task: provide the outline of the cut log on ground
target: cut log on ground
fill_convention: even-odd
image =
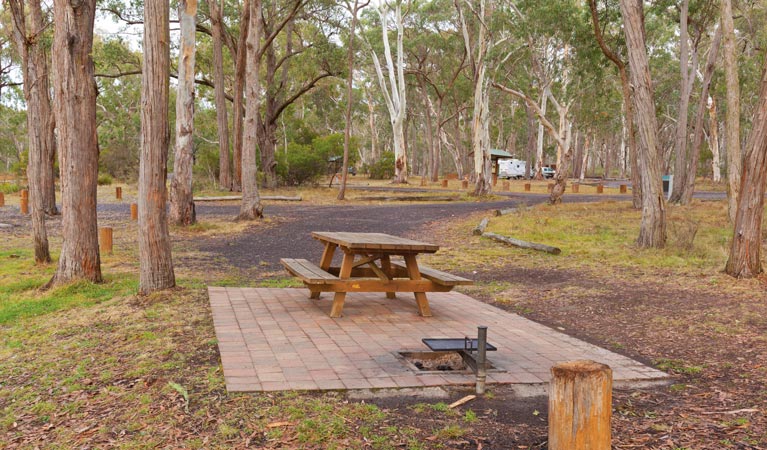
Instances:
[[[237,201],[242,200],[242,196],[218,196],[216,197],[195,197],[193,202],[225,201]],[[298,196],[260,196],[261,200],[288,201],[302,201],[302,197]]]
[[[484,233],[487,226],[489,222],[489,218],[483,218],[479,224],[473,230],[473,235],[481,236]]]
[[[455,201],[461,198],[458,196],[363,196],[354,198],[354,200],[369,201]]]
[[[495,216],[501,216],[512,213],[517,211],[517,208],[509,208],[505,209],[501,209],[495,210]]]
[[[529,242],[517,239],[488,232],[484,232],[482,236],[510,245],[517,247],[545,252],[556,255],[561,254],[561,249],[554,247],[542,244]]]

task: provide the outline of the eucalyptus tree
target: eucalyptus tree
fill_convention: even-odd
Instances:
[[[169,135],[168,109],[170,60],[169,49],[169,2],[162,0],[145,0],[144,11],[143,64],[141,98],[141,149],[138,191],[138,235],[140,268],[139,293],[143,295],[175,286],[175,281],[166,209],[167,192],[166,188]]]
[[[176,101],[175,146],[173,169],[173,176],[170,186],[170,220],[177,225],[189,225],[195,223],[196,219],[192,188],[192,168],[194,161],[194,146],[193,137],[194,131],[195,75],[197,0],[180,0],[178,4],[178,14],[180,25],[180,41],[178,69],[178,83]]]
[[[233,50],[233,40],[226,30],[223,15],[223,0],[220,5],[218,0],[207,0],[211,25],[211,33],[213,46],[212,51],[212,60],[215,95],[215,102],[218,131],[219,157],[219,185],[222,189],[229,190],[233,189],[232,180],[232,167],[230,156],[229,131],[224,66],[224,54],[223,50],[225,40],[229,43],[230,51]]]
[[[98,148],[96,126],[96,85],[94,79],[94,66],[92,58],[93,30],[96,7],[96,0],[54,0],[54,41],[53,45],[54,113],[56,125],[57,148],[60,154],[62,205],[62,247],[57,270],[48,286],[83,279],[98,283],[102,280],[98,242],[97,210]]]
[[[21,0],[8,0],[13,22],[13,34],[21,61],[25,99],[27,108],[27,131],[29,154],[27,174],[30,190],[32,230],[34,245],[34,257],[36,263],[50,263],[51,259],[45,222],[45,204],[46,180],[51,187],[53,180],[51,157],[54,151],[53,116],[51,108],[49,88],[48,56],[43,43],[42,34],[47,24],[43,21],[43,13],[39,0],[28,1],[29,11],[28,17],[25,7],[25,2]],[[55,212],[55,197],[53,207]]]
[[[620,4],[626,38],[631,78],[634,89],[633,101],[637,115],[637,123],[640,140],[639,167],[642,172],[642,216],[637,244],[640,248],[653,247],[660,248],[665,246],[666,238],[666,206],[661,184],[660,158],[657,134],[658,130],[655,110],[653,89],[645,40],[642,5],[634,0],[621,0]]]
[[[721,0],[721,18],[723,37],[723,54],[726,88],[725,139],[727,153],[728,205],[729,220],[734,223],[736,219],[739,193],[742,162],[740,143],[740,86],[737,61],[737,54],[732,5],[731,0]]]

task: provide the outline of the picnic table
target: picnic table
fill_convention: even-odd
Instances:
[[[458,285],[474,284],[471,280],[423,266],[419,267],[417,255],[423,253],[435,253],[440,249],[438,245],[413,240],[381,233],[325,232],[313,232],[311,236],[324,244],[324,251],[318,265],[304,259],[282,258],[281,262],[291,274],[301,279],[310,292],[310,298],[319,299],[322,292],[335,292],[330,317],[336,318],[341,317],[347,292],[385,292],[388,298],[395,298],[397,292],[414,292],[419,315],[430,318],[431,314],[426,292],[448,292]],[[343,251],[343,258],[340,268],[331,266],[336,249]],[[391,257],[402,257],[401,261]]]

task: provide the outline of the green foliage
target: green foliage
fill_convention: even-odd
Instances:
[[[379,160],[369,166],[368,171],[371,179],[390,179],[394,177],[395,161],[394,153],[390,151],[384,151]]]
[[[344,149],[344,136],[341,132],[318,137],[317,137],[312,140],[312,150],[327,162],[330,157],[342,157]],[[352,137],[350,141],[349,158],[349,167],[355,164],[357,160],[358,150],[358,142],[356,138]]]
[[[322,156],[313,151],[311,147],[294,143],[290,143],[287,148],[287,152],[279,152],[278,157],[277,174],[283,184],[290,185],[298,185],[315,182],[325,171],[326,161]]]
[[[4,194],[10,194],[18,192],[23,189],[23,186],[17,183],[0,183],[0,191]]]
[[[107,185],[111,185],[113,182],[113,178],[111,175],[103,173],[98,174],[97,183],[100,186]]]

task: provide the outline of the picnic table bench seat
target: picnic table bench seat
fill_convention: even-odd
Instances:
[[[331,283],[334,281],[340,281],[339,277],[324,270],[319,266],[305,259],[283,258],[280,261],[283,266],[293,275],[297,277],[307,284],[326,284]]]
[[[430,267],[419,265],[419,270],[422,277],[432,281],[433,282],[445,286],[468,285],[474,284],[472,280],[452,274],[434,269]],[[392,261],[391,265],[400,268],[406,268],[406,265],[404,261]]]

